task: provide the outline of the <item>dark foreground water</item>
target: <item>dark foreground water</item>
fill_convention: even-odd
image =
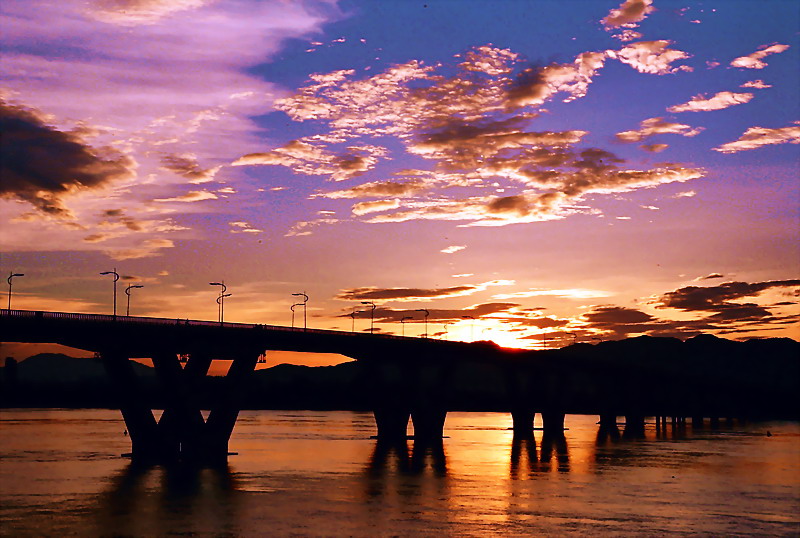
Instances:
[[[122,536],[453,535],[653,535],[665,533],[695,535],[800,535],[800,427],[795,423],[760,423],[715,429],[658,432],[648,424],[645,440],[598,439],[596,417],[567,416],[566,443],[544,444],[539,431],[534,442],[512,443],[509,416],[495,413],[449,413],[441,449],[415,450],[414,444],[385,451],[369,438],[374,432],[372,416],[364,413],[260,411],[242,412],[230,446],[238,452],[223,469],[153,468],[139,469],[118,455],[130,449],[118,411],[101,410],[0,410],[0,533],[5,536],[35,535]]]

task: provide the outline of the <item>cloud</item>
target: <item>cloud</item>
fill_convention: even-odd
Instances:
[[[295,223],[289,231],[285,235],[286,237],[301,236],[307,236],[313,234],[313,228],[321,225],[338,223],[341,220],[334,218],[324,217],[306,221],[302,221]]]
[[[766,83],[760,79],[755,79],[757,80],[748,81],[740,85],[740,87],[744,88],[765,89],[770,88],[773,86]]]
[[[230,233],[262,233],[263,230],[252,227],[252,225],[247,222],[243,221],[236,221],[232,222],[229,222],[229,224],[232,228],[231,227]]]
[[[362,202],[358,202],[352,206],[351,210],[354,215],[360,216],[369,213],[380,212],[398,208],[400,204],[398,199],[394,199],[392,200],[382,200]]]
[[[685,66],[672,67],[672,63],[676,61],[689,58],[689,54],[683,51],[669,48],[671,42],[667,40],[659,40],[655,41],[644,41],[630,44],[617,51],[610,50],[606,51],[606,55],[632,67],[642,73],[662,75],[675,73],[681,71],[692,71],[691,67]]]
[[[708,111],[720,110],[749,102],[753,98],[753,94],[749,93],[738,93],[726,91],[716,93],[713,97],[706,99],[704,95],[699,95],[694,97],[689,101],[685,103],[669,107],[668,111],[674,113]]]
[[[466,245],[452,245],[454,246],[449,246],[439,251],[446,254],[450,254],[466,249]]]
[[[752,127],[747,129],[740,138],[735,141],[727,143],[712,149],[722,153],[735,153],[741,151],[756,149],[768,145],[773,145],[787,143],[796,144],[800,143],[800,121],[795,121],[794,125],[781,128],[774,128]]]
[[[357,301],[367,300],[372,301],[417,301],[425,299],[436,299],[465,296],[484,291],[491,286],[501,286],[512,285],[514,281],[496,280],[474,285],[467,285],[428,289],[418,288],[386,288],[364,287],[347,289],[340,291],[335,298],[340,300]]]
[[[503,300],[508,299],[543,296],[552,296],[573,299],[584,299],[610,297],[613,293],[600,290],[595,290],[576,288],[574,289],[533,289],[526,291],[494,295],[493,298]]]
[[[276,165],[288,167],[296,173],[312,175],[328,175],[330,180],[341,181],[354,178],[373,168],[380,158],[387,154],[385,149],[377,146],[369,145],[348,147],[344,153],[337,154],[324,150],[325,146],[319,143],[315,144],[302,140],[293,140],[284,146],[265,153],[255,153],[244,155],[233,162],[232,166],[259,165]]]
[[[154,199],[155,202],[160,202],[164,203],[169,202],[176,202],[187,203],[215,199],[219,198],[215,193],[203,190],[201,191],[191,191],[182,195],[170,198],[162,198]]]
[[[568,93],[563,102],[569,102],[586,95],[589,86],[598,70],[604,66],[606,54],[601,52],[583,52],[570,64],[553,64],[539,68],[528,68],[519,75],[516,82],[507,93],[508,102],[507,107],[516,108],[542,104],[558,93]]]
[[[660,134],[678,134],[687,137],[693,137],[703,131],[702,127],[693,128],[689,125],[666,121],[660,117],[654,117],[642,121],[638,130],[624,131],[616,134],[617,139],[624,142],[640,142],[652,136]],[[656,148],[656,152],[661,150]]]
[[[474,305],[461,309],[442,309],[428,308],[428,322],[451,322],[462,321],[464,316],[470,316],[475,319],[490,318],[499,314],[508,313],[520,305],[513,303],[493,302]],[[405,317],[411,317],[412,321],[423,322],[424,314],[415,309],[395,309],[379,306],[375,311],[375,322],[394,322],[399,323]],[[349,313],[343,313],[339,317],[349,317]]]
[[[800,288],[800,280],[783,280],[779,281],[768,281],[755,283],[737,282],[728,282],[717,286],[707,287],[688,286],[665,294],[658,298],[656,303],[659,308],[674,308],[686,311],[719,311],[727,309],[732,305],[737,307],[742,305],[729,302],[738,299],[755,296],[767,290],[775,288]]]
[[[510,50],[484,45],[457,56],[457,63],[428,65],[412,60],[360,78],[353,69],[311,74],[309,83],[275,105],[294,121],[313,121],[324,127],[317,133],[268,152],[245,155],[233,163],[283,165],[299,173],[334,175],[339,170],[331,165],[335,157],[359,147],[375,158],[388,157],[388,149],[353,145],[353,139],[390,139],[402,145],[407,153],[433,163],[430,170],[403,170],[390,178],[374,179],[349,188],[316,192],[314,198],[377,200],[353,203],[352,214],[371,224],[425,219],[463,221],[465,226],[495,226],[557,219],[597,211],[581,203],[589,195],[617,193],[703,177],[703,170],[670,164],[644,170],[626,165],[626,160],[603,148],[587,147],[583,142],[589,132],[576,129],[558,131],[531,128],[541,113],[540,107],[562,94],[566,103],[584,96],[610,52],[583,52],[570,62],[521,68],[522,57]],[[669,48],[669,41],[634,43],[613,56],[654,74],[677,71],[670,63],[689,55]],[[672,132],[688,136],[700,131],[681,124],[652,119],[636,137]],[[355,162],[353,169],[334,179],[348,179],[376,171],[373,165]],[[501,196],[493,196],[479,190],[490,189]],[[649,150],[654,152],[666,147],[653,145]]]
[[[38,110],[8,103],[0,99],[0,130],[3,136],[0,163],[0,197],[19,199],[29,203],[42,214],[60,218],[73,218],[73,214],[65,204],[65,199],[80,191],[103,188],[117,181],[131,178],[136,165],[131,158],[109,148],[96,148],[89,145],[78,135],[60,130],[48,124],[44,115]]]
[[[711,273],[705,276],[701,277],[695,280],[708,280],[715,279],[724,278],[724,275],[720,273]]]
[[[769,55],[783,52],[789,48],[789,45],[775,43],[770,45],[765,45],[761,47],[755,52],[748,55],[736,58],[729,64],[733,67],[736,67],[750,69],[763,69],[768,65],[762,59]]]
[[[199,166],[196,156],[192,154],[184,154],[182,155],[164,155],[161,159],[162,169],[173,172],[187,179],[193,184],[200,184],[212,181],[222,166],[218,166],[204,169]]]
[[[419,179],[413,179],[404,181],[382,181],[366,183],[348,189],[318,194],[317,196],[334,199],[349,198],[382,197],[387,196],[403,197],[415,195],[429,189],[431,185],[423,180]]]
[[[151,24],[180,11],[197,8],[209,3],[214,0],[96,0],[90,5],[89,13],[100,21],[126,26],[131,26],[143,24]]]
[[[688,198],[696,196],[696,191],[692,190],[688,190],[690,191],[684,191],[677,193],[676,194],[671,197],[673,198]]]
[[[155,256],[159,254],[158,250],[175,247],[173,241],[166,239],[149,239],[142,242],[139,247],[130,248],[109,249],[105,251],[107,255],[116,260],[136,259]]]
[[[639,146],[644,150],[653,153],[659,153],[663,151],[669,147],[669,144],[659,143],[654,144],[646,144]]]
[[[612,9],[606,17],[601,20],[606,30],[613,30],[621,27],[630,28],[635,28],[649,14],[655,10],[652,6],[652,0],[625,0],[618,8]]]

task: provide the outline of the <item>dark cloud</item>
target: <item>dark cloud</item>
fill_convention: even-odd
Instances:
[[[130,177],[134,164],[132,159],[106,148],[94,148],[88,145],[77,134],[61,131],[46,123],[42,114],[35,110],[7,103],[0,99],[0,130],[3,138],[0,147],[0,197],[21,199],[31,204],[42,213],[56,217],[67,218],[73,216],[63,202],[65,196],[84,189],[100,188],[116,180]]]
[[[699,280],[708,280],[715,279],[724,278],[724,275],[720,273],[712,273],[698,279]]]
[[[342,290],[335,298],[342,300],[356,300],[360,301],[369,300],[387,301],[391,300],[408,301],[470,295],[477,292],[486,290],[490,286],[500,286],[513,284],[513,281],[501,280],[496,280],[473,285],[465,285],[442,288],[427,289],[417,288],[388,288],[362,287]]]
[[[756,283],[736,282],[729,282],[716,286],[708,287],[688,286],[662,295],[656,303],[659,308],[674,308],[686,311],[704,311],[721,313],[725,311],[732,311],[743,305],[729,302],[736,299],[754,296],[766,290],[774,288],[789,288],[800,287],[800,280],[784,280],[780,281],[769,281]],[[750,312],[755,314],[755,309]]]
[[[220,167],[206,168],[208,169],[201,168],[196,158],[192,155],[164,155],[161,159],[162,168],[175,173],[187,179],[192,183],[196,184],[209,182],[213,180]]]
[[[494,302],[475,305],[461,309],[440,309],[428,308],[428,322],[451,322],[460,321],[465,316],[470,316],[476,319],[500,313],[505,313],[518,307],[517,303]],[[424,322],[425,316],[421,309],[395,309],[378,306],[374,313],[375,323],[400,323],[403,318],[410,317],[406,322]],[[357,311],[356,317],[369,319],[372,314],[370,305],[364,305],[364,309]],[[351,316],[352,310],[337,316],[342,318]]]

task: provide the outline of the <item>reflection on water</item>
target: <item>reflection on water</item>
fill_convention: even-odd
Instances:
[[[111,478],[109,487],[99,496],[96,513],[98,529],[101,535],[115,535],[124,529],[125,534],[153,536],[169,534],[178,520],[186,531],[195,527],[201,532],[207,528],[232,529],[236,527],[236,507],[237,487],[236,480],[228,465],[209,467],[186,465],[147,466],[130,463]]]
[[[221,467],[162,466],[141,467],[117,456],[129,449],[117,412],[92,410],[4,411],[0,415],[0,535],[157,536],[175,534],[204,536],[373,535],[588,534],[647,534],[668,533],[792,535],[800,532],[800,427],[795,423],[737,424],[701,429],[685,424],[646,424],[644,429],[626,434],[623,425],[601,428],[594,417],[568,416],[565,435],[545,435],[539,431],[527,438],[513,438],[508,415],[495,413],[450,413],[446,425],[446,440],[426,444],[403,440],[391,444],[369,439],[375,429],[369,413],[244,411],[230,446],[240,454]]]

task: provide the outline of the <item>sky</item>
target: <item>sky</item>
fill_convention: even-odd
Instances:
[[[112,279],[101,271],[119,272],[118,313],[125,313],[127,285],[143,285],[131,291],[130,315],[218,320],[216,281],[227,284],[224,321],[292,325],[292,307],[305,292],[308,327],[401,334],[460,340],[491,340],[503,346],[537,349],[645,335],[687,338],[703,332],[727,338],[800,337],[800,266],[798,170],[800,135],[800,10],[795,2],[780,0],[681,2],[663,0],[439,1],[5,0],[0,7],[0,151],[0,274],[25,273],[13,280],[13,309],[112,313]],[[303,324],[303,306],[295,306],[295,327]]]

